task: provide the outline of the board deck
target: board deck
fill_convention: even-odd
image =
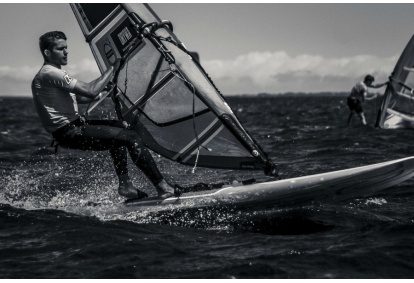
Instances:
[[[380,191],[396,185],[414,176],[414,156],[401,159],[365,166],[313,175],[268,182],[239,186],[230,186],[219,189],[201,192],[183,194],[179,197],[174,197],[163,200],[154,198],[132,201],[118,205],[119,212],[129,212],[149,209],[166,210],[171,210],[226,206],[251,208],[258,207],[278,207],[310,202],[331,203],[337,203],[352,199],[370,196]]]

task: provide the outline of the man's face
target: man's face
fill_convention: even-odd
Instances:
[[[54,43],[51,52],[50,49],[47,55],[48,61],[48,62],[59,66],[63,65],[67,65],[67,56],[68,54],[67,49],[67,45],[66,40],[62,39],[56,39]]]
[[[371,86],[374,81],[372,80],[367,80],[366,83],[368,86]]]

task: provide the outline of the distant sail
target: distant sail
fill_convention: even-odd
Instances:
[[[390,83],[387,87],[378,114],[376,126],[380,128],[389,129],[414,128],[414,49],[414,35],[406,46],[395,67],[390,78]]]
[[[147,4],[70,4],[86,39],[90,46],[101,72],[108,68],[117,58],[127,57],[127,61],[118,77],[119,98],[121,106],[117,114],[140,132],[145,144],[152,150],[163,156],[180,163],[215,168],[248,169],[263,169],[270,161],[263,151],[244,129],[218,90],[199,63],[198,54],[187,51],[172,30],[172,26],[162,21]],[[155,27],[162,26],[146,37],[140,33],[143,27]]]

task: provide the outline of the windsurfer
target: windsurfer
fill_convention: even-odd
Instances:
[[[129,177],[127,167],[127,149],[133,162],[149,179],[155,185],[159,198],[167,198],[180,193],[166,181],[160,172],[150,152],[145,146],[137,132],[127,129],[120,121],[112,120],[90,120],[86,121],[78,114],[78,103],[88,103],[101,97],[101,93],[111,80],[116,72],[120,67],[119,59],[98,78],[89,83],[82,82],[69,76],[67,72],[61,69],[61,65],[67,65],[68,56],[66,36],[62,31],[47,32],[39,38],[39,46],[45,62],[32,81],[32,92],[36,108],[41,121],[46,131],[51,133],[60,146],[73,149],[92,150],[109,150],[112,158],[119,181],[118,193],[127,198],[144,198],[148,196],[145,192],[139,190],[134,187]]]
[[[366,100],[370,100],[374,99],[378,96],[375,94],[371,96],[368,93],[368,88],[380,88],[388,84],[388,81],[380,84],[375,85],[371,84],[376,80],[372,75],[366,75],[363,81],[357,83],[352,89],[350,94],[347,99],[347,103],[350,113],[348,118],[347,125],[349,125],[354,112],[357,114],[363,124],[366,125],[366,119],[362,107],[362,103]]]

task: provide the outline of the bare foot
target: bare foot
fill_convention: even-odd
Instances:
[[[175,196],[175,192],[174,188],[163,179],[161,182],[156,185],[156,189],[158,194],[158,197],[164,199]]]

